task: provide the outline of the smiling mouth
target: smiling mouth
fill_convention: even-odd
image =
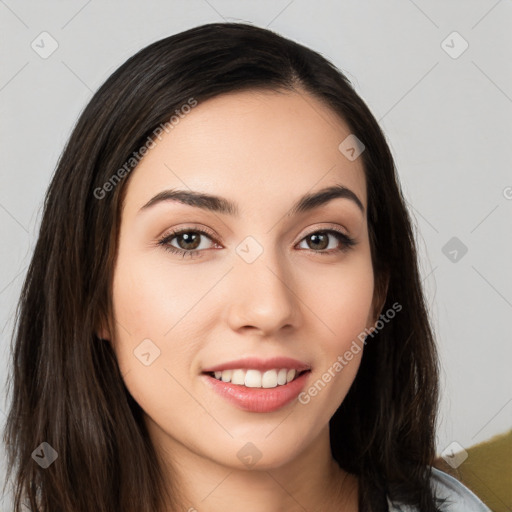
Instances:
[[[272,413],[294,402],[307,384],[309,376],[312,372],[310,368],[304,370],[300,369],[275,368],[262,371],[251,369],[239,369],[219,371],[208,371],[202,372],[204,382],[211,390],[236,407],[244,411],[256,413]]]
[[[210,372],[203,372],[203,374],[222,382],[236,386],[250,388],[273,389],[277,387],[285,386],[298,379],[302,374],[312,371],[309,369],[298,372],[294,369],[278,368],[272,370],[262,371],[251,369],[239,369]]]

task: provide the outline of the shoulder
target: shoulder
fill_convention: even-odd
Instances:
[[[433,490],[436,501],[439,505],[439,509],[443,512],[492,512],[476,495],[459,481],[446,473],[436,468],[432,467],[431,485]],[[388,502],[389,512],[417,512],[417,508],[406,505],[391,502],[388,497]]]

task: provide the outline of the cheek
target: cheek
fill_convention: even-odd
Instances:
[[[326,340],[326,350],[332,353],[346,350],[346,346],[369,326],[374,288],[374,279],[371,261],[362,254],[337,266],[318,266],[312,279],[305,273],[301,286],[305,302],[317,318],[318,330],[323,332],[322,339]]]
[[[113,297],[116,328],[114,339],[114,349],[125,384],[132,397],[150,417],[157,417],[160,424],[171,424],[175,418],[172,411],[180,410],[180,414],[193,414],[198,405],[190,399],[186,384],[190,379],[192,363],[200,341],[204,336],[200,330],[202,326],[193,321],[195,315],[200,315],[203,323],[208,324],[210,320],[195,302],[206,292],[196,281],[187,279],[182,273],[177,272],[170,276],[170,271],[157,262],[151,264],[125,250],[120,252],[114,275]]]
[[[178,343],[179,339],[183,339],[183,329],[186,323],[181,320],[185,317],[190,296],[194,297],[194,292],[189,289],[185,301],[178,291],[183,289],[183,284],[166,278],[164,270],[157,264],[149,264],[127,247],[121,247],[114,274],[113,293],[113,304],[116,328],[114,343],[116,354],[123,374],[130,374],[132,380],[137,376],[142,376],[146,388],[158,389],[157,375],[167,368],[172,372],[177,368],[186,368],[190,366],[187,362],[187,352],[193,348],[193,344]]]
[[[221,269],[213,270],[207,266],[171,264],[164,250],[149,257],[138,249],[121,244],[114,274],[113,301],[116,329],[113,344],[122,374],[128,376],[127,387],[132,384],[131,392],[134,397],[139,393],[147,393],[140,403],[152,400],[152,389],[166,390],[174,396],[181,393],[179,383],[190,381],[195,369],[194,360],[203,342],[212,330],[218,316],[213,301],[214,294],[208,293],[225,271]]]
[[[374,278],[370,257],[361,256],[347,261],[345,265],[339,265],[336,269],[327,267],[315,273],[315,286],[309,280],[303,282],[304,289],[308,289],[306,303],[315,316],[316,349],[317,367],[314,378],[306,390],[301,402],[305,405],[311,403],[312,407],[319,407],[317,412],[326,422],[332,416],[345,397],[357,374],[364,349],[365,330],[370,324],[374,285]]]
[[[162,276],[161,269],[154,265],[149,265],[139,261],[137,257],[128,255],[129,256],[120,256],[114,277],[113,293],[114,297],[114,309],[117,321],[123,325],[135,337],[147,336],[151,333],[159,332],[161,334],[172,327],[172,311],[176,311],[179,303],[173,290]]]
[[[193,265],[171,265],[164,254],[150,258],[141,253],[137,254],[132,254],[127,250],[120,252],[114,277],[114,311],[118,322],[125,326],[127,331],[135,338],[143,338],[151,335],[161,338],[170,339],[174,333],[191,327],[191,318],[196,317],[201,310],[201,318],[206,320],[207,316],[201,308],[207,291],[218,279],[218,272],[208,274],[208,270],[202,270]]]

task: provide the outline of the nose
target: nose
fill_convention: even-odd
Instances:
[[[234,270],[230,273],[229,294],[229,309],[228,320],[231,328],[236,331],[251,329],[256,331],[265,336],[272,336],[285,327],[298,327],[300,308],[300,300],[295,289],[293,275],[290,268],[285,261],[280,260],[269,250],[265,250],[256,261],[249,263],[240,258],[236,261]]]

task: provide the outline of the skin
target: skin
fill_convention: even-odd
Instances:
[[[272,413],[247,413],[210,390],[201,374],[203,368],[250,355],[260,357],[289,356],[312,365],[307,387],[319,379],[350,346],[360,333],[375,323],[374,281],[366,217],[351,200],[339,197],[316,209],[289,217],[284,216],[300,196],[340,183],[354,191],[367,210],[366,186],[361,157],[351,162],[337,148],[350,133],[349,127],[324,105],[307,93],[285,93],[248,91],[222,95],[199,104],[147,153],[129,179],[123,206],[113,292],[116,333],[103,332],[101,336],[112,341],[127,388],[145,412],[145,420],[152,440],[183,492],[183,510],[244,512],[357,510],[357,478],[341,469],[332,457],[329,442],[329,421],[349,390],[359,368],[362,350],[306,405],[295,401]],[[240,217],[211,212],[173,201],[164,201],[139,211],[156,193],[176,187],[222,196],[239,203]],[[157,241],[174,228],[210,228],[216,239],[201,235],[201,257],[183,257],[166,251]],[[331,234],[324,245],[312,244],[308,235],[333,226],[350,235],[358,244],[344,252],[319,253],[344,246]],[[249,235],[263,247],[263,253],[250,265],[234,249]],[[132,352],[147,338],[159,348],[161,354],[147,367]],[[249,468],[236,454],[249,441],[262,453],[257,465]],[[186,250],[188,244],[179,236],[169,244]]]

